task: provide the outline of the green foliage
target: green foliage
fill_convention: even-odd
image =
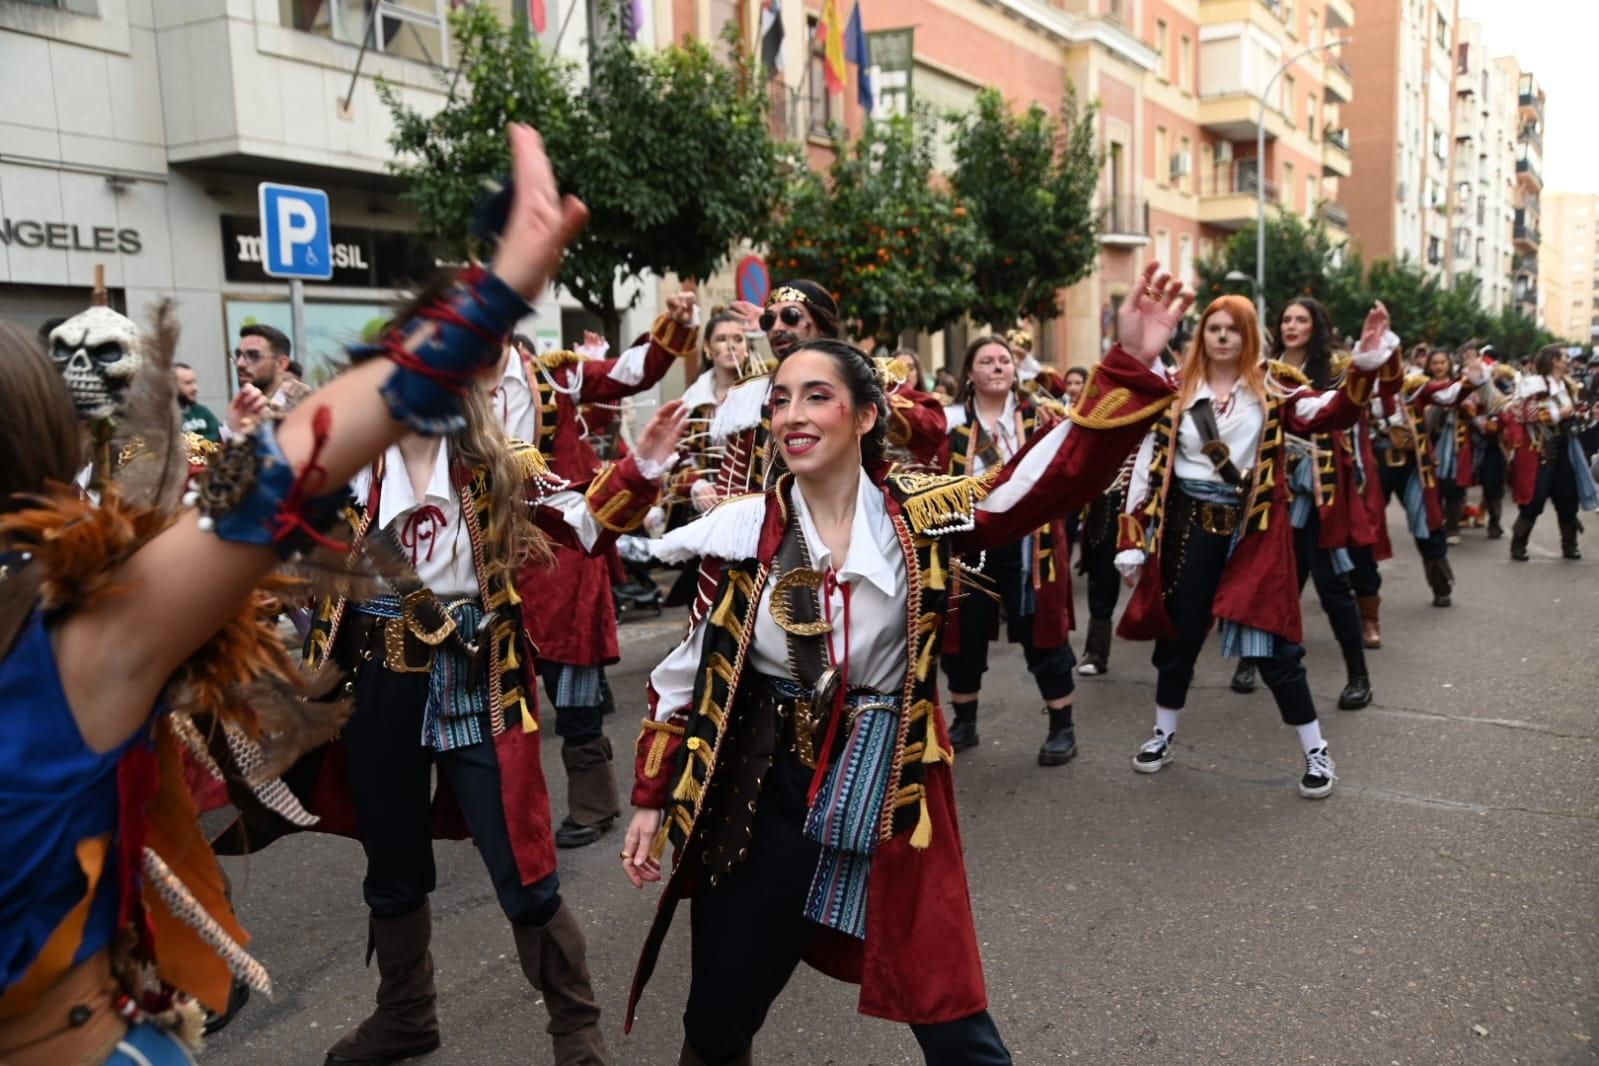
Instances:
[[[972,216],[982,240],[972,271],[977,296],[968,309],[973,319],[1006,329],[1020,318],[1051,319],[1061,314],[1057,291],[1085,278],[1095,265],[1099,224],[1092,202],[1103,158],[1095,142],[1095,106],[1080,110],[1075,90],[1069,86],[1058,122],[1036,103],[1020,116],[1012,113],[1000,93],[989,88],[980,93],[973,111],[951,117],[955,127],[953,189]]]
[[[963,316],[977,299],[970,266],[982,243],[968,211],[948,191],[933,184],[933,125],[925,112],[880,122],[868,121],[859,137],[838,152],[826,175],[804,168],[791,177],[769,239],[769,260],[775,281],[800,277],[814,280],[833,292],[846,319],[858,320],[858,333],[889,345],[905,329],[934,331]]]
[[[430,117],[419,113],[390,85],[378,89],[394,120],[395,173],[405,179],[426,231],[454,254],[466,251],[466,234],[485,181],[508,171],[504,126],[511,121],[529,122],[541,132],[561,189],[588,204],[592,222],[567,253],[559,281],[615,335],[621,313],[638,301],[639,289],[619,303],[616,284],[648,271],[704,280],[717,270],[740,239],[760,240],[778,199],[785,152],[769,134],[767,95],[749,57],[735,46],[733,64],[723,63],[698,41],[645,51],[614,32],[597,51],[586,82],[573,64],[550,53],[523,29],[502,26],[488,5],[470,5],[452,14],[452,33],[462,55],[458,82],[452,73],[440,78],[452,90],[444,108]]]
[[[1310,295],[1326,305],[1337,332],[1352,337],[1358,334],[1365,315],[1374,302],[1380,299],[1389,311],[1393,329],[1406,345],[1421,342],[1455,350],[1472,337],[1491,344],[1506,356],[1519,357],[1558,340],[1510,306],[1493,316],[1480,308],[1480,280],[1471,274],[1457,277],[1449,287],[1408,260],[1378,259],[1367,266],[1356,252],[1334,246],[1321,220],[1308,223],[1293,215],[1279,214],[1266,219],[1267,319],[1296,295]],[[1228,291],[1249,295],[1249,284],[1225,281],[1226,272],[1237,270],[1253,278],[1255,258],[1255,227],[1251,224],[1233,236],[1214,258],[1198,263],[1200,304]]]

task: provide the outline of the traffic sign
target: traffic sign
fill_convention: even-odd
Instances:
[[[328,197],[325,191],[263,181],[259,186],[258,196],[263,248],[262,262],[266,275],[279,278],[329,280],[334,270]]]

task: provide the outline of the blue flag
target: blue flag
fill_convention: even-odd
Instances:
[[[869,48],[863,25],[860,2],[857,0],[847,24],[845,34],[845,59],[858,65],[858,100],[869,115],[874,108],[875,96],[869,71],[870,65]]]

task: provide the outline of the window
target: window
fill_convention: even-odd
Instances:
[[[1306,122],[1307,134],[1313,142],[1316,138],[1318,98],[1312,94],[1307,97],[1306,112]]]
[[[1279,104],[1279,109],[1288,121],[1290,125],[1294,125],[1294,102],[1296,98],[1296,79],[1291,75],[1284,75],[1282,83],[1281,98]]]
[[[1291,202],[1295,188],[1295,168],[1292,163],[1283,162],[1283,195],[1291,201],[1287,205],[1291,210],[1293,206]]]
[[[1172,250],[1171,235],[1167,229],[1158,229],[1156,236],[1154,254],[1156,261],[1166,264],[1172,263],[1171,254]]]
[[[1168,53],[1168,34],[1169,28],[1167,22],[1163,20],[1156,20],[1154,47],[1159,59],[1157,69],[1159,76],[1162,80],[1169,80]]]
[[[1305,207],[1307,214],[1315,209],[1320,198],[1317,179],[1313,176],[1307,176],[1305,180]]]
[[[812,17],[807,19],[807,38],[810,42],[809,69],[806,76],[809,90],[809,114],[808,127],[811,134],[827,136],[831,125],[842,122],[842,116],[836,106],[834,95],[828,91],[825,72],[826,66],[825,44],[819,39],[817,30],[819,19]]]
[[[1191,235],[1185,234],[1179,236],[1178,278],[1186,284],[1191,284],[1194,279],[1194,270],[1193,239]]]
[[[1170,146],[1168,130],[1163,125],[1156,128],[1155,147],[1155,158],[1154,162],[1156,185],[1164,187],[1170,184],[1171,168]]]
[[[1177,75],[1179,86],[1183,91],[1192,91],[1194,87],[1193,80],[1192,47],[1192,39],[1185,35],[1180,38],[1178,56],[1178,70]]]
[[[1180,139],[1180,150],[1181,168],[1178,173],[1176,185],[1182,193],[1191,193],[1191,172],[1193,168],[1192,141],[1189,137],[1185,136]]]

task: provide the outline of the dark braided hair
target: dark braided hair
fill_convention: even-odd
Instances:
[[[829,338],[817,338],[803,342],[780,358],[780,365],[800,352],[811,351],[826,355],[833,361],[838,375],[849,391],[853,408],[876,407],[877,417],[874,426],[861,437],[862,465],[870,471],[885,461],[888,444],[889,407],[876,365],[863,350],[848,342]],[[774,450],[773,455],[777,462],[781,462],[780,453]]]
[[[1279,313],[1272,345],[1271,357],[1280,361],[1286,350],[1282,337],[1282,320],[1288,309],[1295,306],[1303,307],[1312,318],[1312,333],[1306,344],[1306,359],[1302,370],[1315,390],[1325,390],[1332,384],[1332,327],[1329,313],[1318,300],[1307,296],[1300,296],[1288,301]]]

